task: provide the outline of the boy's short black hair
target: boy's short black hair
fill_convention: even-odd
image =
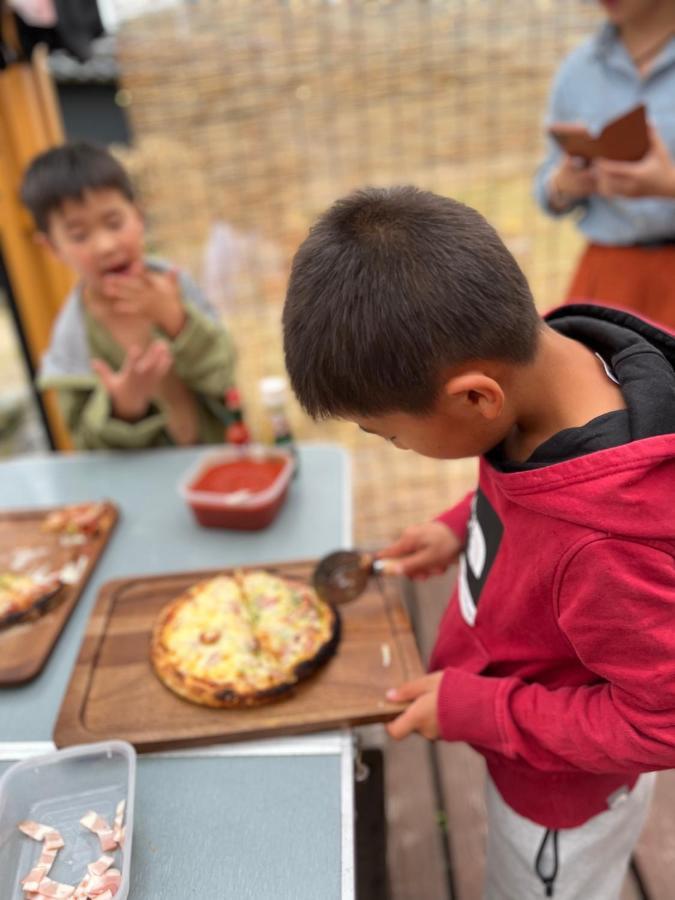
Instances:
[[[364,188],[340,200],[320,217],[295,255],[283,315],[285,361],[293,388],[304,409],[315,418],[356,415],[365,417],[394,412],[427,413],[433,408],[447,369],[467,361],[497,359],[519,364],[530,362],[535,355],[540,322],[526,278],[496,232],[478,212],[454,200],[409,186],[386,188]]]
[[[21,199],[33,216],[39,231],[48,233],[50,213],[60,209],[65,199],[83,200],[87,190],[116,189],[130,201],[134,203],[134,192],[130,179],[122,165],[104,148],[84,141],[63,144],[42,153],[33,159],[24,176],[21,192]]]

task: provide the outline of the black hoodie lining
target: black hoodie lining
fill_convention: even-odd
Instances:
[[[617,376],[628,409],[611,411],[591,420],[583,426],[562,430],[538,446],[526,461],[517,462],[507,459],[502,443],[485,455],[494,468],[503,472],[518,472],[540,468],[649,437],[675,432],[675,338],[626,312],[590,305],[571,305],[555,311],[546,319],[551,327],[568,337],[580,341],[602,357]]]
[[[520,472],[543,467],[628,443],[633,440],[630,430],[629,414],[627,410],[616,410],[602,415],[581,426],[562,430],[538,446],[526,461],[518,462],[506,459],[503,454],[503,445],[498,445],[485,456],[495,468],[503,472]]]

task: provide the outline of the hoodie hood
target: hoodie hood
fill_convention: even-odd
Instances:
[[[637,539],[672,539],[675,529],[673,510],[675,506],[675,336],[629,313],[602,306],[579,304],[559,308],[546,317],[548,324],[562,334],[580,341],[599,354],[609,366],[619,382],[627,405],[630,442],[542,467],[518,472],[498,472],[483,459],[480,465],[489,467],[489,477],[505,495],[524,508],[547,516],[609,534]]]
[[[675,434],[675,336],[629,313],[606,307],[590,305],[572,305],[554,311],[545,318],[548,324],[561,334],[579,341],[600,355],[610,366],[619,381],[627,406],[632,441],[663,434]]]

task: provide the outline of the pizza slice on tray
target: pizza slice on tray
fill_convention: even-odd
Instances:
[[[21,574],[10,572],[0,572],[0,629],[19,622],[32,620],[37,618],[51,606],[52,601],[56,599],[63,585],[58,575],[50,575],[44,578],[40,578],[30,574]]]
[[[55,510],[47,515],[42,525],[43,531],[65,536],[76,536],[85,539],[93,538],[109,528],[112,523],[114,514],[111,505],[105,501],[68,505]]]

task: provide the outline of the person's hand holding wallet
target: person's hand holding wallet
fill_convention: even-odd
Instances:
[[[610,162],[624,167],[613,174],[626,176],[630,168],[640,163],[649,155],[651,146],[644,105],[640,105],[608,123],[597,136],[592,135],[582,123],[553,123],[549,128],[549,133],[566,153],[561,165],[553,172],[549,182],[549,198],[552,206],[562,211],[576,201],[593,193],[618,193],[616,184],[612,183],[606,164]]]
[[[597,184],[597,191],[601,196],[644,197],[658,197],[675,200],[675,164],[665,143],[654,129],[650,127],[649,132],[650,145],[647,152],[640,160],[633,162],[623,162],[605,159],[598,159],[594,166]]]

